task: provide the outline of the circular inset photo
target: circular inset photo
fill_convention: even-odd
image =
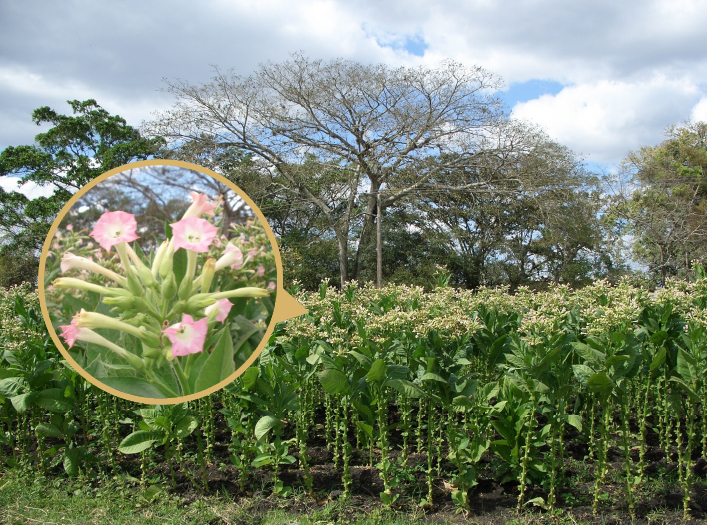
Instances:
[[[148,403],[176,403],[203,396],[230,382],[256,358],[270,333],[277,289],[279,253],[270,227],[250,199],[229,181],[203,168],[188,163],[157,161],[137,163],[106,173],[80,190],[67,204],[56,219],[42,252],[40,283],[43,311],[51,332],[70,364],[92,383],[120,397]]]

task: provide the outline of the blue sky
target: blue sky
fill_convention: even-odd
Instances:
[[[555,0],[489,2],[485,0],[453,1],[391,0],[383,3],[370,0],[207,0],[197,3],[180,0],[149,2],[130,0],[118,3],[71,0],[68,5],[44,0],[6,0],[0,4],[0,148],[29,143],[40,130],[29,120],[33,109],[47,105],[62,113],[70,111],[66,100],[95,98],[111,114],[120,114],[136,127],[173,103],[171,96],[163,90],[163,79],[207,83],[213,75],[213,65],[248,76],[260,63],[285,61],[294,52],[321,59],[343,58],[367,63],[435,67],[448,58],[469,66],[477,65],[497,75],[505,84],[500,94],[514,117],[538,125],[552,138],[581,155],[592,166],[612,171],[629,151],[661,141],[665,127],[689,120],[707,120],[707,55],[700,46],[707,23],[707,8],[699,0],[658,0],[640,3],[599,0],[578,3]],[[14,182],[3,177],[0,184],[10,188]]]

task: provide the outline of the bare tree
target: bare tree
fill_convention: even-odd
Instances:
[[[494,179],[502,175],[506,158],[521,151],[527,141],[517,126],[510,126],[494,93],[501,83],[497,77],[479,67],[468,68],[451,61],[436,69],[365,65],[345,60],[313,61],[296,54],[291,60],[278,64],[267,63],[247,78],[217,70],[212,82],[199,86],[180,81],[169,83],[167,89],[178,98],[173,108],[156,116],[144,129],[150,134],[166,138],[174,146],[196,143],[212,149],[215,144],[246,150],[265,162],[283,189],[295,199],[312,204],[321,211],[338,242],[341,283],[358,276],[360,252],[374,233],[377,197],[380,192],[382,210],[408,195],[447,191],[491,191]],[[473,171],[475,177],[450,185],[447,180],[448,173]],[[349,273],[349,241],[356,245],[353,271]],[[352,227],[359,218],[363,222],[357,239],[352,239]],[[361,201],[366,205],[363,211],[358,208]]]

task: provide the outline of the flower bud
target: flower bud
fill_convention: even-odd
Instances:
[[[209,307],[217,301],[213,298],[213,294],[201,293],[202,294],[197,294],[189,298],[186,303],[185,311],[197,311],[203,308]]]
[[[135,297],[134,300],[134,308],[137,312],[142,313],[148,311],[150,307],[147,301],[141,297]]]
[[[120,319],[124,322],[132,326],[139,328],[143,324],[139,318],[137,317],[133,317],[125,319]]]
[[[102,302],[108,305],[115,306],[123,310],[129,310],[135,307],[135,297],[104,297]]]
[[[210,257],[204,264],[202,271],[201,278],[201,291],[204,293],[208,292],[209,288],[214,277],[215,272],[216,260]]]
[[[174,274],[170,273],[162,283],[161,286],[161,294],[165,300],[170,300],[174,297],[177,292],[177,288],[176,281]]]
[[[268,290],[255,287],[246,287],[233,290],[210,294],[209,294],[214,301],[224,298],[243,297],[267,297],[271,294]]]
[[[161,340],[159,336],[143,327],[142,329],[143,333],[140,338],[145,345],[152,347],[157,347],[161,346]]]
[[[61,277],[54,280],[52,284],[56,289],[77,289],[91,291],[108,296],[119,296],[128,297],[132,295],[129,291],[122,288],[110,288],[98,285],[74,278]]]
[[[168,250],[170,243],[169,241],[163,241],[156,253],[151,270],[152,277],[156,277],[159,272],[164,257]]]
[[[193,286],[192,280],[185,275],[180,285],[178,293],[180,299],[186,300],[191,296],[192,288],[192,284]]]
[[[173,346],[169,345],[162,350],[162,357],[168,361],[171,362],[174,358],[172,354],[172,347]]]
[[[140,280],[144,286],[149,287],[153,286],[155,282],[151,272],[146,266],[142,265],[137,268],[137,272]]]
[[[135,317],[138,312],[135,310],[125,310],[121,316],[121,321],[126,321],[131,319]]]
[[[133,273],[129,273],[127,277],[127,286],[129,291],[135,296],[141,296],[144,294],[144,290],[138,279],[137,279]]]
[[[165,279],[168,275],[172,273],[173,267],[173,251],[171,248],[172,243],[170,241],[170,245],[167,250],[163,257],[160,267],[159,272],[162,279]]]
[[[186,305],[186,301],[182,300],[176,302],[173,307],[167,315],[168,319],[175,316],[179,316],[183,314],[185,310]]]
[[[142,348],[142,356],[148,358],[154,359],[158,359],[162,354],[162,350],[159,348],[149,347],[143,343]]]
[[[131,366],[137,370],[144,368],[144,363],[142,359],[129,352],[125,352],[127,353],[123,356]]]

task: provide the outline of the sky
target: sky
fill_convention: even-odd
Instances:
[[[514,117],[540,125],[551,138],[570,148],[594,168],[612,172],[629,151],[661,142],[666,126],[707,119],[707,58],[702,41],[707,21],[707,5],[701,1],[684,0],[568,2],[564,0],[455,1],[403,0],[280,0],[124,1],[120,2],[19,0],[3,0],[0,4],[0,148],[32,143],[34,135],[44,130],[31,122],[31,112],[42,105],[69,114],[68,100],[93,98],[111,114],[119,114],[136,127],[173,103],[163,80],[183,80],[196,85],[210,81],[216,67],[247,75],[263,63],[286,61],[296,51],[312,59],[344,58],[365,63],[436,67],[445,59],[482,67],[502,78],[505,85],[500,93]],[[0,182],[6,189],[16,183],[3,177]],[[24,187],[35,195],[43,189]]]

